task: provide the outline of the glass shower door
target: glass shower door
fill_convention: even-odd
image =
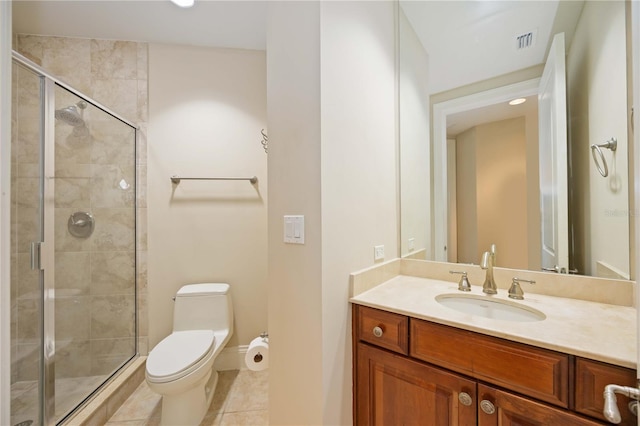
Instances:
[[[49,425],[63,422],[137,354],[136,270],[136,129],[133,124],[46,73],[35,64],[14,54],[12,74],[11,199],[11,332],[11,426]]]
[[[44,85],[43,79],[31,70],[14,63],[12,67],[12,96],[11,179],[11,284],[11,329],[10,333],[11,355],[11,425],[40,424],[42,419],[41,406],[42,346],[43,330],[42,318],[43,310],[42,301],[43,271],[33,263],[37,263],[38,242],[43,241],[43,141],[42,124],[44,118],[42,104]]]
[[[55,419],[60,420],[87,397],[119,368],[136,354],[135,281],[135,129],[57,84],[55,88],[54,186],[53,206],[55,291],[54,315],[55,331]]]

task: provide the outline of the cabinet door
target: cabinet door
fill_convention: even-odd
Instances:
[[[636,372],[633,370],[581,358],[577,358],[576,363],[576,385],[575,410],[579,412],[602,420],[606,420],[603,414],[604,401],[603,392],[606,385],[611,384],[634,387],[636,380]],[[627,426],[637,425],[637,419],[628,408],[628,404],[630,399],[622,395],[617,395],[617,403],[621,416],[622,420],[620,424]]]
[[[574,426],[594,426],[603,424],[581,417],[576,414],[556,408],[482,384],[478,384],[478,426],[547,426],[551,425]],[[495,409],[492,413],[490,408]]]
[[[408,425],[435,425],[439,426],[458,425],[476,425],[476,385],[475,381],[409,359],[359,342],[357,347],[356,382],[356,425],[391,425],[395,426]],[[465,402],[465,395],[459,397],[463,392],[470,396],[469,400]]]

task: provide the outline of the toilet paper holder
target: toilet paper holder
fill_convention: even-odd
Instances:
[[[258,352],[253,355],[253,362],[257,364],[257,363],[261,363],[265,357],[259,350]],[[260,333],[259,338],[262,339],[262,342],[267,344],[268,346],[268,332],[264,331]],[[256,339],[253,340],[257,340],[257,337]]]

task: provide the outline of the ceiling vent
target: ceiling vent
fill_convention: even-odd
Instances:
[[[519,34],[515,36],[515,46],[517,51],[518,51],[534,47],[537,39],[537,29],[535,29],[530,31]]]

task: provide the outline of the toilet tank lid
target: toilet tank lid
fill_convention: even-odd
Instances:
[[[230,288],[229,284],[223,283],[202,283],[198,284],[192,284],[186,285],[180,288],[177,293],[177,296],[181,296],[185,297],[217,294],[222,295],[227,294]]]

